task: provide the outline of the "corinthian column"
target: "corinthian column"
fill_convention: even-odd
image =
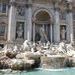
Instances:
[[[73,17],[72,12],[69,13],[70,21],[70,29],[71,27],[70,31],[71,43],[74,43],[73,32]]]
[[[16,14],[15,1],[16,0],[10,0],[10,6],[9,11],[9,15],[8,28],[8,41],[12,41],[15,40],[15,32],[16,28],[15,30],[16,26],[16,18],[15,20]]]
[[[27,18],[26,16],[26,21],[27,25],[26,23],[27,27],[27,40],[31,41],[32,35],[32,8],[30,4],[27,5],[27,11],[26,9],[27,14],[26,12]]]
[[[72,9],[72,5],[71,4],[67,4],[69,5],[67,9],[67,23],[69,27],[68,29],[69,33],[70,39],[69,39],[72,44],[74,43],[73,32],[73,20]]]
[[[59,43],[60,41],[60,24],[59,11],[59,7],[56,6],[54,11],[55,15],[54,13],[54,20],[55,18],[54,22],[55,20],[54,27],[54,42]]]

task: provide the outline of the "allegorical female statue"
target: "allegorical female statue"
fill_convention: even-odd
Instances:
[[[65,27],[62,27],[61,32],[61,39],[64,40],[65,40],[66,36],[65,37],[66,33]]]
[[[20,24],[17,30],[17,38],[23,38],[23,31],[22,24]]]

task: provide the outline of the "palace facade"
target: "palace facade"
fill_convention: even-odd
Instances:
[[[10,42],[12,41],[16,43],[23,43],[24,40],[39,41],[45,42],[46,41],[50,41],[51,43],[53,42],[58,43],[62,41],[65,41],[69,43],[71,42],[72,43],[74,42],[75,30],[75,8],[74,1],[72,0],[0,0],[0,44],[5,44],[6,42]]]

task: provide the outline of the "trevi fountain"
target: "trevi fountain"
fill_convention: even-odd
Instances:
[[[72,4],[74,4],[74,11],[75,9],[75,3],[70,0],[0,0],[0,45],[4,45],[4,48],[0,47],[0,75],[75,75],[75,48],[74,37],[72,36],[75,36],[73,32],[74,27],[73,24]]]

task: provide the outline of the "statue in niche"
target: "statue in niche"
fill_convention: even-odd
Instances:
[[[47,36],[43,27],[40,28],[40,29],[41,41],[43,42],[47,42],[48,40]]]
[[[60,33],[61,37],[61,40],[66,40],[66,30],[64,26],[63,26]]]
[[[21,23],[17,29],[17,38],[23,38],[23,28]]]

